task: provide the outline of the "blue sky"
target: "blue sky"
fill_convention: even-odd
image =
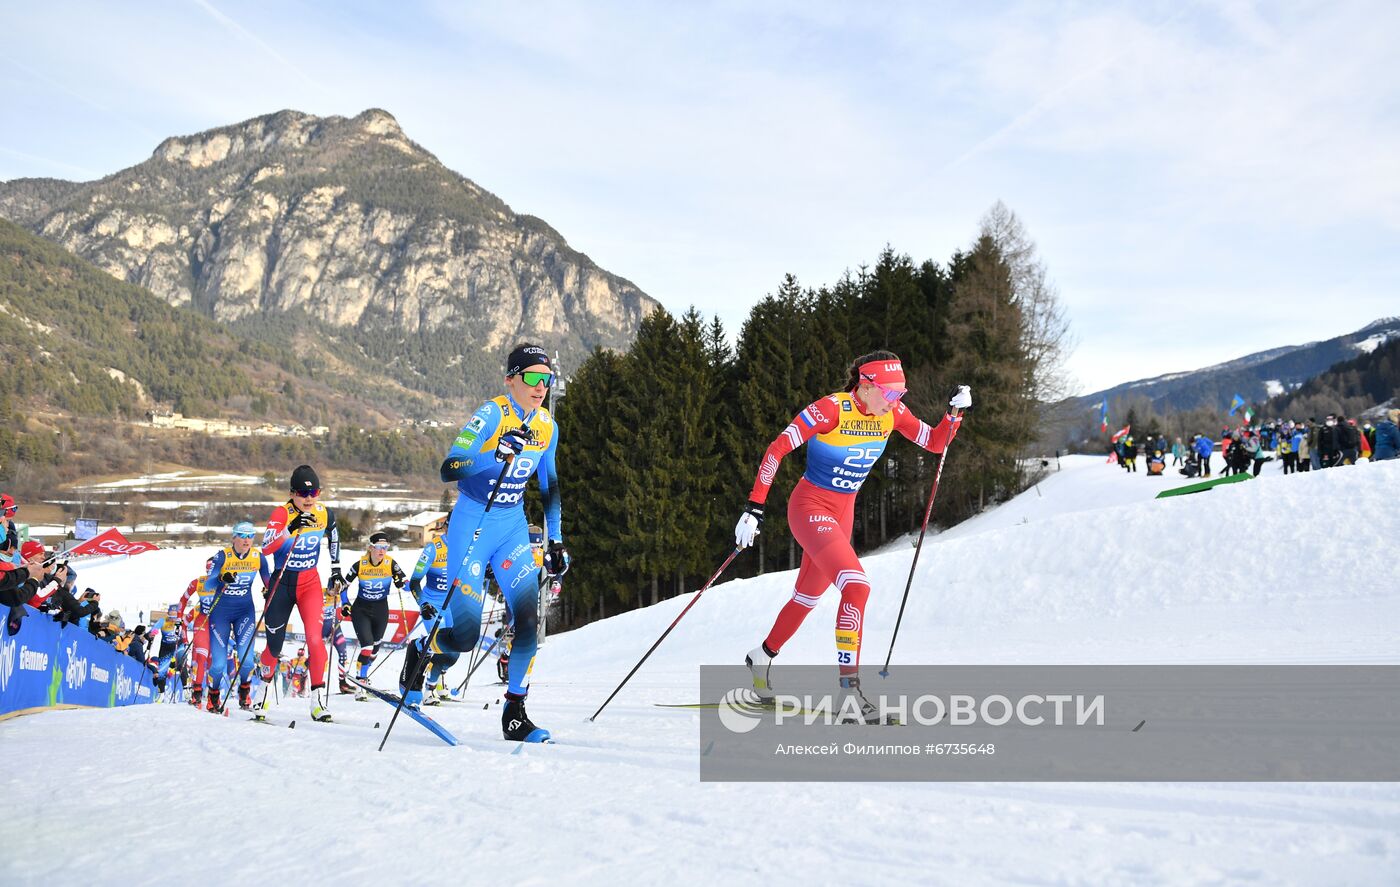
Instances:
[[[675,312],[695,304],[736,330],[750,305],[790,273],[815,286],[875,257],[883,246],[941,262],[974,237],[980,216],[999,198],[1021,216],[1067,306],[1079,345],[1067,367],[1085,391],[1134,378],[1200,366],[1268,347],[1331,337],[1400,309],[1400,3],[853,4],[849,3],[333,3],[166,0],[159,2],[6,3],[0,49],[0,177],[94,178],[143,160],[160,140],[288,108],[325,115],[385,107],[413,139],[520,211],[542,216],[603,267],[629,278]]]

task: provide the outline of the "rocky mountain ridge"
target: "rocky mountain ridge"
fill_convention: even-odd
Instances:
[[[441,397],[473,393],[480,380],[464,381],[463,374],[496,375],[504,349],[517,339],[535,339],[577,361],[594,346],[625,347],[656,302],[627,280],[603,270],[540,219],[513,212],[504,201],[447,167],[405,135],[390,113],[372,108],[351,119],[286,111],[162,142],[147,161],[92,183],[31,179],[0,183],[0,214],[60,245],[120,279],[142,285],[172,305],[188,306],[219,321],[297,324],[301,317],[346,333],[346,347],[356,347],[406,384]]]

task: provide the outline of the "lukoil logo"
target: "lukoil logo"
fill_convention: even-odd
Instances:
[[[722,725],[731,732],[742,734],[750,732],[758,726],[762,718],[762,714],[770,709],[752,688],[740,687],[729,691],[723,696],[717,706],[717,712]]]
[[[87,659],[78,657],[78,645],[75,641],[68,649],[68,662],[65,674],[66,683],[69,688],[75,690],[79,689],[84,685],[87,675]]]

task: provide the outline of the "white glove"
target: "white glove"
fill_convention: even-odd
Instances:
[[[756,536],[760,534],[759,528],[763,515],[763,506],[750,502],[736,525],[735,532],[736,547],[743,549],[752,545]]]
[[[960,410],[964,411],[968,409],[972,406],[972,399],[969,386],[960,385],[948,403],[950,410]]]

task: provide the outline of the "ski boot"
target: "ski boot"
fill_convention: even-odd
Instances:
[[[444,702],[453,700],[450,690],[446,687],[445,680],[441,679],[432,687],[429,694],[434,701],[430,704],[439,705]]]
[[[355,690],[354,699],[361,702],[368,701],[369,695],[367,691],[362,687],[356,687]]]
[[[259,721],[266,721],[266,717],[269,707],[269,695],[267,685],[264,685],[264,691],[259,701],[252,708],[252,719]]]
[[[406,689],[400,685],[400,694],[404,701],[404,707],[412,709],[416,711],[421,710],[423,703],[423,691],[420,689]]]
[[[347,680],[343,673],[339,679],[339,694],[350,694],[354,693],[355,689]]]
[[[538,727],[530,721],[525,709],[525,697],[507,693],[502,716],[503,735],[506,740],[539,743],[551,742],[550,731]]]
[[[328,708],[328,689],[322,685],[321,687],[312,687],[313,701],[311,712],[312,719],[319,722],[328,722],[332,720],[331,714]]]
[[[766,704],[772,704],[775,698],[771,683],[770,676],[773,660],[773,654],[769,654],[765,646],[761,645],[750,652],[745,656],[745,663],[752,673],[753,688],[760,701]]]
[[[189,704],[196,709],[200,709],[203,699],[203,687],[198,687],[191,691],[188,701]]]
[[[498,683],[503,684],[508,684],[509,677],[509,653],[504,653],[499,658],[497,664]]]
[[[837,724],[896,724],[894,720],[882,718],[876,705],[862,693],[859,676],[840,677],[840,689],[836,701]]]
[[[250,697],[251,687],[251,682],[243,682],[238,685],[238,707],[242,710],[252,710]]]
[[[212,713],[219,713],[221,698],[221,690],[216,688],[210,688],[206,710]]]

